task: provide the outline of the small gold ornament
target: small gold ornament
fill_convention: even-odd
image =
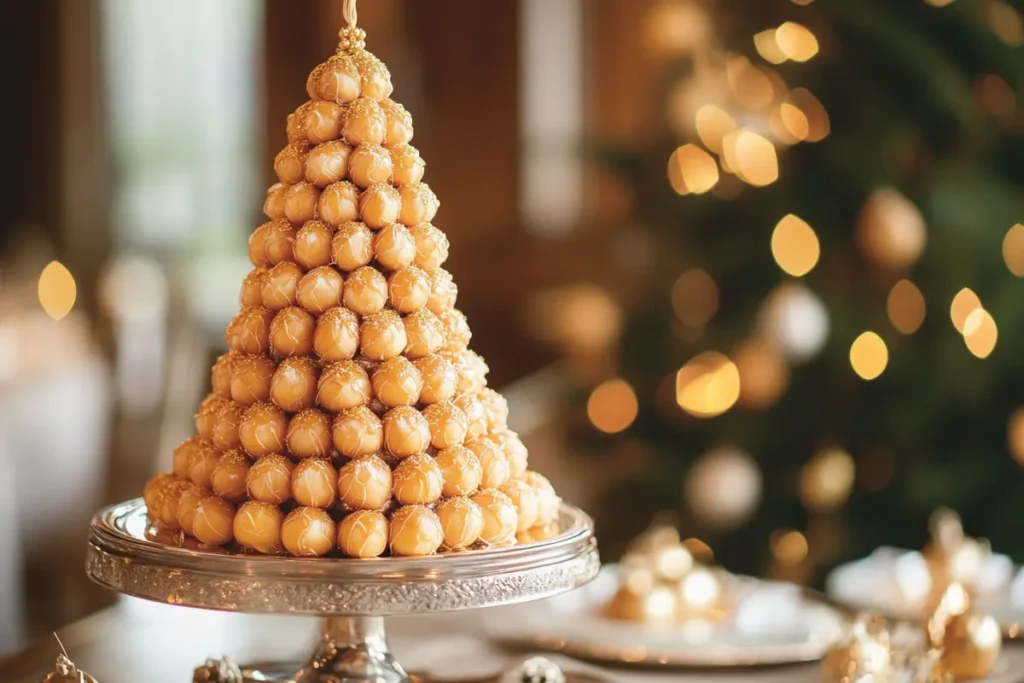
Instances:
[[[821,667],[823,683],[853,683],[863,680],[869,680],[873,683],[889,683],[894,674],[889,633],[882,618],[872,614],[860,614],[850,626],[844,637],[837,641],[824,656]]]
[[[960,518],[955,511],[945,508],[939,508],[933,514],[930,521],[931,540],[923,552],[932,578],[933,601],[937,601],[952,583],[959,583],[970,593],[973,589],[985,564],[992,554],[990,543],[984,539],[975,539],[965,535]]]
[[[204,665],[196,668],[194,672],[193,683],[243,683],[243,675],[238,665],[225,656],[220,660],[209,658]]]
[[[925,632],[928,642],[933,648],[941,650],[941,663],[955,679],[983,678],[989,674],[999,655],[1002,643],[1002,633],[998,622],[991,616],[972,611],[968,593],[960,583],[951,583],[936,603],[925,615]]]

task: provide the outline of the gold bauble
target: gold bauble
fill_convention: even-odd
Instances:
[[[651,624],[670,624],[675,621],[677,613],[677,596],[671,589],[665,586],[657,586],[649,591],[638,593],[623,585],[618,591],[608,606],[607,611],[608,617],[618,620],[633,621]]]

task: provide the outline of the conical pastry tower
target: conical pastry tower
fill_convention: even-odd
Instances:
[[[391,98],[392,86],[386,65],[364,49],[365,33],[352,25],[342,30],[338,52],[313,70],[305,84],[310,99],[287,118],[288,144],[273,161],[279,181],[269,189],[264,207],[268,221],[251,233],[248,255],[254,267],[242,283],[239,312],[226,329],[227,352],[211,368],[212,391],[197,408],[196,434],[174,449],[172,470],[148,482],[143,495],[153,524],[193,545],[257,553],[347,557],[410,556],[523,543],[548,534],[561,502],[545,478],[527,469],[527,450],[508,426],[506,399],[487,386],[485,361],[469,349],[470,327],[456,306],[457,286],[443,266],[450,246],[444,233],[432,223],[440,203],[423,178],[426,165],[413,145],[412,116]]]

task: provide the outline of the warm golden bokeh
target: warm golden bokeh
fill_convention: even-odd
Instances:
[[[703,105],[695,112],[695,128],[700,139],[707,148],[719,154],[722,150],[722,142],[725,137],[736,130],[737,126],[731,116],[719,107],[712,105]]]
[[[1014,411],[1010,416],[1007,426],[1007,435],[1008,447],[1012,456],[1019,464],[1024,465],[1024,406]]]
[[[896,283],[889,292],[886,303],[887,314],[890,321],[897,330],[904,334],[912,334],[918,330],[923,323],[926,313],[926,302],[920,289],[909,280],[903,279]]]
[[[740,104],[751,111],[758,111],[767,108],[772,102],[775,97],[775,90],[771,79],[765,71],[751,63],[746,57],[732,56],[727,59],[725,73],[727,83],[731,90],[733,95]]]
[[[668,174],[670,182],[674,190],[681,195],[690,194],[702,194],[713,188],[718,181],[719,175],[718,167],[714,158],[704,150],[692,144],[686,144],[676,149],[670,157],[668,167]]]
[[[789,93],[788,101],[803,113],[808,123],[808,133],[806,137],[806,142],[819,142],[829,135],[831,129],[829,115],[819,100],[806,88],[796,88]]]
[[[990,28],[1002,42],[1012,47],[1018,47],[1024,44],[1024,19],[1018,11],[1004,0],[988,0],[985,7]]]
[[[1009,229],[1002,243],[1002,253],[1004,261],[1011,273],[1018,277],[1024,277],[1024,224],[1017,223]]]
[[[866,380],[872,380],[883,374],[888,362],[888,350],[885,343],[877,333],[870,331],[866,331],[856,338],[850,348],[850,363],[857,375]]]
[[[59,320],[65,317],[73,308],[77,297],[77,286],[73,276],[66,266],[57,261],[52,261],[44,268],[39,277],[37,291],[39,301],[45,313],[55,320]]]
[[[636,395],[632,388],[624,379],[612,379],[602,383],[594,389],[589,398],[587,405],[587,415],[596,428],[605,433],[615,433],[623,431],[633,423],[638,413],[638,403]]]
[[[816,234],[809,224],[793,214],[787,214],[777,223],[771,238],[771,249],[775,261],[784,272],[795,277],[803,276],[812,270],[817,263],[820,255],[820,245]]]
[[[680,369],[676,376],[676,401],[683,410],[696,417],[709,418],[723,414],[735,404],[740,394],[740,376],[736,365],[725,355],[715,352],[705,352],[693,358]]]
[[[806,538],[801,532],[795,530],[777,531],[772,535],[771,544],[771,551],[776,561],[783,565],[792,566],[801,563],[806,557],[808,553],[808,544]]]
[[[753,37],[755,48],[760,56],[770,63],[775,64],[781,64],[789,59],[779,46],[776,37],[776,29],[768,29],[755,34]]]
[[[726,136],[723,140],[723,154],[728,168],[744,181],[753,186],[766,186],[776,181],[779,175],[778,160],[775,148],[771,142],[762,136],[750,130],[741,129]]]
[[[796,141],[802,141],[807,140],[810,135],[810,123],[807,116],[799,107],[789,102],[784,102],[780,105],[779,112],[779,118],[786,132]]]
[[[962,332],[964,336],[965,343],[969,351],[978,358],[987,358],[995,348],[998,337],[998,330],[995,320],[988,311],[983,308],[975,308],[965,319]]]
[[[856,469],[854,461],[848,453],[841,449],[828,449],[817,454],[801,468],[800,483],[800,493],[801,501],[808,510],[819,512],[833,511],[843,506],[849,498],[855,478]]]
[[[953,298],[950,309],[950,314],[952,322],[957,331],[963,334],[965,329],[965,323],[969,315],[976,310],[982,308],[981,302],[977,295],[969,288],[963,288]]]
[[[774,405],[784,393],[789,384],[789,368],[781,354],[771,345],[759,339],[753,339],[741,345],[733,354],[740,378],[740,392],[739,403],[747,408],[763,409]]]
[[[719,303],[719,295],[717,285],[707,272],[699,268],[694,268],[686,271],[679,276],[672,287],[671,296],[672,307],[678,320],[689,327],[700,327],[707,324],[714,316],[717,311]]]
[[[803,62],[807,61],[816,55],[819,49],[818,41],[812,32],[804,26],[795,22],[786,22],[779,26],[775,33],[775,40],[781,52],[788,58],[797,62]]]

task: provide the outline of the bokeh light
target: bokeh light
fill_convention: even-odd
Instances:
[[[789,102],[784,102],[780,105],[779,112],[780,121],[786,132],[796,141],[803,141],[809,138],[810,132],[810,123],[806,114],[797,106]]]
[[[592,392],[587,403],[587,413],[590,420],[597,429],[606,433],[615,433],[623,431],[633,423],[638,413],[638,403],[636,395],[631,386],[624,380],[616,378],[604,382],[595,388]]]
[[[821,299],[803,283],[790,281],[782,283],[772,291],[761,307],[758,323],[761,334],[789,360],[795,362],[806,361],[819,353],[827,340],[830,329],[830,324],[828,311]]]
[[[925,0],[926,3],[935,7],[942,7],[950,4],[955,0]]]
[[[705,542],[695,537],[684,539],[681,544],[691,553],[695,561],[708,565],[712,563],[714,559],[714,553],[712,548]]]
[[[707,148],[719,154],[722,150],[722,142],[724,137],[735,131],[737,127],[732,117],[722,109],[714,105],[703,105],[695,112],[695,127],[699,138]]]
[[[1024,277],[1024,225],[1018,223],[1010,228],[1004,238],[1002,245],[1002,253],[1004,261],[1011,273],[1018,277]]]
[[[803,276],[812,270],[817,263],[820,255],[820,247],[818,239],[812,227],[794,214],[787,214],[776,225],[771,238],[771,251],[776,262],[784,272],[795,277]]]
[[[775,29],[768,29],[754,35],[753,40],[757,51],[760,56],[770,63],[778,65],[788,60],[787,56],[780,48],[776,39],[776,33]]]
[[[964,340],[969,351],[977,357],[983,359],[988,357],[995,348],[998,337],[998,330],[995,320],[988,311],[983,308],[975,308],[967,317],[964,322],[963,329]]]
[[[800,478],[800,493],[801,501],[808,510],[819,512],[833,511],[843,506],[849,498],[855,478],[856,470],[854,461],[850,455],[842,449],[835,448],[820,452],[802,467]]]
[[[787,101],[803,113],[808,123],[808,133],[806,137],[806,142],[817,142],[822,140],[830,134],[830,117],[821,102],[806,88],[796,88],[789,94]]]
[[[909,280],[903,279],[896,283],[890,291],[887,298],[886,305],[887,314],[890,321],[897,330],[904,334],[912,334],[918,330],[923,323],[926,315],[926,302],[920,289]]]
[[[850,348],[850,364],[857,375],[866,380],[874,380],[883,373],[888,363],[888,351],[885,343],[877,333],[870,331],[866,331],[856,338]]]
[[[671,304],[677,318],[684,324],[691,327],[700,327],[707,324],[714,316],[717,311],[719,303],[719,295],[717,286],[709,274],[702,269],[694,268],[686,271],[679,276],[673,285],[671,293]]]
[[[1007,428],[1007,435],[1008,447],[1012,456],[1019,464],[1024,465],[1024,406],[1014,411],[1009,418]]]
[[[739,526],[753,515],[761,501],[763,485],[761,472],[756,462],[746,453],[730,446],[714,449],[700,456],[693,464],[686,475],[683,486],[683,494],[687,505],[699,521],[707,526],[725,530]]]
[[[725,70],[726,81],[737,101],[743,106],[752,111],[762,110],[770,106],[775,97],[775,90],[771,79],[765,71],[751,63],[746,57],[732,56],[726,61]]]
[[[730,170],[748,184],[756,186],[766,186],[778,179],[779,174],[777,154],[774,145],[761,135],[746,129],[741,129],[726,136],[723,140],[723,151],[725,160]]]
[[[991,29],[1001,41],[1012,47],[1018,47],[1024,44],[1024,21],[1019,11],[1003,0],[988,0],[986,4],[986,10],[988,22]]]
[[[763,409],[774,405],[785,391],[789,383],[789,368],[781,354],[768,343],[759,339],[752,339],[737,348],[733,356],[740,375],[740,394],[739,403],[748,408]]]
[[[975,94],[982,108],[995,117],[1009,117],[1015,112],[1017,105],[1015,92],[1005,79],[995,74],[987,74],[975,80]]]
[[[662,1],[653,7],[646,18],[645,35],[649,49],[654,53],[665,56],[683,54],[699,48],[707,42],[711,34],[710,22],[704,10],[694,1]]]
[[[683,410],[696,417],[707,418],[718,416],[726,412],[737,402],[740,392],[740,376],[736,365],[726,356],[717,352],[706,352],[696,356],[684,365],[676,374],[676,402]]]
[[[702,194],[714,187],[719,178],[718,166],[714,158],[704,150],[692,144],[686,144],[676,149],[669,159],[668,174],[670,182],[674,190],[681,195],[690,194]]]
[[[797,62],[806,62],[818,53],[819,47],[817,39],[809,29],[799,23],[788,21],[779,26],[775,33],[775,40],[781,52],[788,58]]]
[[[884,187],[872,192],[867,198],[857,218],[857,241],[864,254],[874,265],[891,270],[902,270],[912,265],[919,259],[927,244],[927,231],[923,217],[915,204],[894,188]]]
[[[801,532],[794,530],[781,530],[772,534],[770,544],[772,555],[779,564],[787,566],[799,565],[806,557],[809,551],[807,540]]]
[[[977,295],[969,288],[962,288],[954,297],[951,304],[950,311],[951,320],[957,331],[963,334],[965,329],[965,323],[969,315],[976,310],[982,308],[981,302]]]
[[[57,261],[52,261],[44,268],[39,277],[37,291],[39,301],[45,313],[55,320],[59,320],[68,315],[74,306],[77,296],[77,286],[73,276],[66,266]]]

